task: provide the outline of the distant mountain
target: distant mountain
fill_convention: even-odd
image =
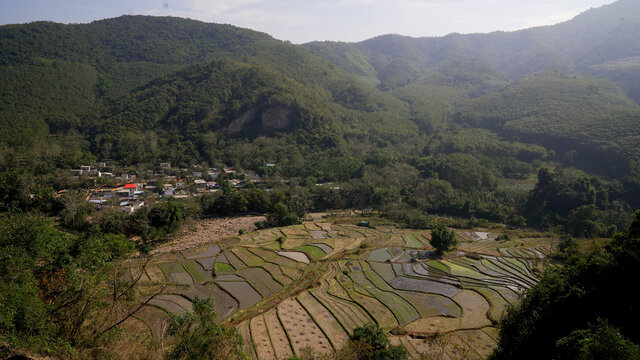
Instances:
[[[386,89],[404,85],[446,60],[468,58],[484,62],[512,80],[543,70],[563,70],[585,75],[597,75],[613,81],[622,87],[629,96],[640,102],[640,2],[633,0],[621,0],[612,4],[589,10],[564,23],[512,32],[496,32],[488,34],[453,34],[439,38],[413,38],[395,35],[387,35],[353,44],[326,42],[314,42],[303,46],[338,66],[354,73],[380,82],[381,88]]]

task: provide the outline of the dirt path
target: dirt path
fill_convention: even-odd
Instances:
[[[263,216],[247,216],[245,217],[208,219],[195,222],[193,225],[188,225],[189,228],[176,235],[170,243],[164,244],[158,248],[151,251],[151,254],[157,254],[183,250],[200,246],[204,244],[219,241],[231,236],[238,235],[238,230],[251,231],[256,230],[255,223],[267,219]]]

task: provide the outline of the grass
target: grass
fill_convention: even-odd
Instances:
[[[424,247],[424,245],[412,235],[404,235],[403,237],[407,246],[407,247],[414,248],[420,248]]]
[[[427,265],[434,268],[442,271],[446,273],[449,273],[449,268],[445,265],[437,261],[434,260],[432,261],[427,262]]]
[[[186,271],[181,262],[175,262],[171,263],[165,263],[159,264],[159,266],[163,272],[164,272],[167,277],[171,274],[176,273],[184,272]]]
[[[214,264],[214,270],[216,274],[233,273],[234,273],[236,269],[233,266],[229,264],[223,263],[218,263],[218,262]]]
[[[468,267],[464,266],[445,260],[441,261],[448,266],[451,270],[452,275],[457,276],[462,276],[475,279],[481,279],[484,277],[479,272]]]
[[[394,315],[400,325],[406,324],[420,317],[416,309],[409,303],[394,292],[381,290],[374,282],[368,280],[369,277],[373,278],[381,286],[386,289],[391,289],[381,278],[374,273],[369,271],[369,276],[365,277],[364,273],[351,273],[350,275],[353,280],[375,298],[387,307]]]
[[[303,246],[299,246],[293,249],[304,252],[308,254],[313,258],[317,260],[322,258],[327,255],[326,254],[323,250],[315,246],[309,245],[307,245]]]
[[[193,260],[188,260],[183,263],[184,268],[189,272],[189,273],[193,278],[196,283],[202,283],[206,281],[209,277],[207,275],[203,270],[202,267]]]

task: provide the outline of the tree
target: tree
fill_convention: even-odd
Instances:
[[[171,199],[171,200],[157,204],[150,209],[149,214],[149,219],[150,225],[156,228],[161,228],[168,232],[171,232],[177,230],[184,219],[184,213],[182,205],[175,200]]]
[[[512,229],[519,228],[523,228],[527,226],[526,220],[523,216],[512,214],[507,220],[507,226]]]
[[[492,355],[492,359],[638,359],[638,352],[628,342],[640,343],[640,334],[637,330],[637,320],[640,316],[640,299],[635,296],[613,296],[636,281],[638,268],[640,264],[640,211],[638,211],[633,222],[625,232],[616,234],[611,242],[586,254],[575,254],[561,267],[548,267],[539,283],[524,293],[521,300],[516,306],[509,308],[501,321],[500,336],[496,352]]]
[[[436,248],[437,252],[441,254],[451,249],[457,245],[457,240],[456,240],[454,232],[450,230],[445,226],[439,223],[436,228],[432,230],[430,244]]]
[[[407,356],[406,351],[400,346],[391,345],[389,339],[382,329],[376,325],[371,323],[361,327],[355,328],[348,344],[338,352],[338,359],[369,360],[406,360]]]
[[[588,329],[574,330],[569,335],[558,340],[555,347],[556,359],[561,360],[585,360],[606,359],[635,360],[640,359],[640,347],[635,344],[623,336],[618,329],[610,325],[605,319],[599,318],[595,324],[591,324]]]
[[[277,202],[273,207],[273,211],[268,214],[266,222],[255,223],[260,228],[273,227],[294,225],[300,223],[300,218],[296,212],[291,210],[288,206],[281,202]]]
[[[229,328],[219,324],[217,320],[212,299],[201,299],[196,297],[193,302],[193,311],[180,316],[176,315],[172,316],[171,332],[175,335],[175,347],[169,354],[167,358],[172,360],[185,359],[195,360],[224,359],[234,360],[247,358],[242,350],[243,340],[236,328]]]

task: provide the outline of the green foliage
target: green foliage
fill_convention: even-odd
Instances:
[[[350,357],[342,357],[360,360],[407,360],[407,354],[403,347],[391,345],[389,340],[384,331],[374,324],[368,324],[361,327],[355,328],[346,349],[342,351],[349,353]]]
[[[128,240],[123,234],[104,234],[104,241],[107,251],[111,254],[112,258],[117,259],[121,259],[125,258],[132,253],[134,249],[134,245],[132,241]]]
[[[279,227],[292,225],[299,224],[301,219],[304,215],[291,210],[287,205],[281,202],[277,202],[273,207],[273,210],[267,214],[267,220],[263,222],[257,224],[258,228]]]
[[[629,172],[628,160],[637,160],[640,155],[636,140],[639,135],[635,120],[639,113],[638,106],[613,84],[601,79],[579,77],[557,74],[544,73],[528,77],[499,93],[487,95],[471,102],[456,116],[461,122],[472,125],[501,130],[505,134],[517,135],[521,140],[543,143],[561,153],[571,152],[571,162],[594,171],[611,174],[623,175]]]
[[[153,206],[149,211],[149,224],[155,228],[162,229],[168,233],[177,230],[184,219],[183,206],[178,201],[171,199],[172,200],[160,202]]]
[[[439,223],[431,232],[431,237],[430,244],[441,254],[454,248],[457,244],[457,240],[454,232],[450,230],[445,226]]]
[[[607,321],[599,318],[596,324],[590,325],[589,329],[581,330],[574,330],[567,336],[560,339],[556,342],[555,354],[557,359],[593,360],[598,359],[622,359],[627,360],[640,359],[640,347],[629,340],[620,334],[619,330],[609,325]]]
[[[217,322],[212,299],[200,299],[196,297],[193,302],[194,312],[183,315],[173,315],[170,330],[175,337],[175,346],[166,358],[171,359],[247,359],[242,348],[243,340],[236,328],[227,328]]]
[[[566,225],[566,229],[575,236],[595,237],[600,236],[611,236],[614,232],[627,226],[630,220],[628,206],[625,201],[624,190],[616,183],[609,183],[594,177],[590,177],[580,173],[572,172],[566,170],[555,172],[542,168],[538,174],[538,182],[528,198],[525,209],[531,223],[547,225],[559,224]]]
[[[507,220],[507,226],[512,229],[518,228],[522,228],[526,227],[527,223],[525,218],[522,216],[513,214]]]
[[[588,254],[573,256],[563,268],[551,268],[545,272],[540,283],[527,291],[519,304],[508,310],[501,323],[499,346],[492,359],[502,359],[565,358],[601,358],[602,353],[615,354],[637,358],[637,345],[640,341],[636,321],[638,317],[639,301],[636,297],[616,296],[634,281],[635,271],[640,264],[640,212],[637,212],[634,221],[625,232],[617,234],[609,244]]]
[[[54,228],[49,219],[30,215],[0,215],[0,339],[23,344],[32,344],[34,351],[65,352],[71,349],[71,344],[83,341],[93,315],[102,306],[104,293],[98,285],[109,267],[111,257],[122,255],[132,248],[123,244],[123,238],[104,238],[94,229],[79,235],[71,235]]]

